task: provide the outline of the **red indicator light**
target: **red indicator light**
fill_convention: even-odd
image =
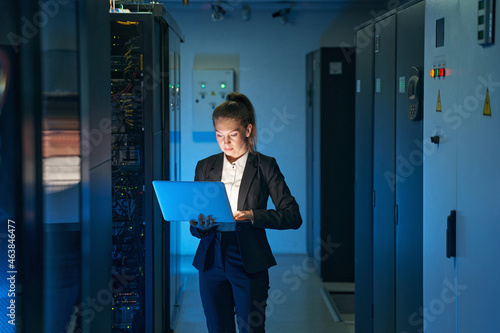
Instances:
[[[445,69],[444,68],[440,68],[439,71],[439,75],[440,77],[444,77],[445,75]]]

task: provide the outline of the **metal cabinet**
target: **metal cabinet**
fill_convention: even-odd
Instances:
[[[322,48],[307,55],[307,137],[308,229],[308,250],[310,255],[316,259],[321,278],[325,281],[346,282],[354,282],[354,125],[355,57],[349,57],[353,50],[342,48]]]
[[[414,316],[422,306],[423,274],[422,254],[423,250],[423,120],[422,116],[423,90],[424,1],[413,1],[369,22],[357,28],[357,52],[356,157],[356,204],[355,209],[356,231],[356,284],[356,325],[368,332],[419,332],[423,324]]]
[[[394,11],[375,21],[374,26],[375,31],[374,68],[374,88],[373,141],[373,277],[373,321],[375,333],[383,333],[395,332],[395,289],[395,178],[395,128],[396,44],[396,17]]]
[[[372,281],[373,267],[372,249],[373,245],[373,116],[373,87],[374,83],[373,74],[374,30],[373,21],[370,21],[356,28],[356,98],[355,121],[355,250],[355,303],[356,321],[355,325],[357,330],[368,333],[373,331],[372,311],[373,307],[373,285]]]

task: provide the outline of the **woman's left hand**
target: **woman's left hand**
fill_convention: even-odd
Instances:
[[[235,220],[248,220],[253,221],[254,217],[253,212],[252,210],[247,210],[245,211],[237,211],[233,212],[233,217],[234,215]]]

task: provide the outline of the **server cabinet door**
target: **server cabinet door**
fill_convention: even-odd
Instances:
[[[372,214],[373,204],[372,192],[373,188],[372,170],[373,150],[373,43],[374,25],[370,24],[358,30],[356,36],[356,100],[355,123],[355,251],[355,307],[356,329],[360,332],[373,332],[372,312],[373,296],[372,274],[373,268],[372,248],[373,226]]]
[[[421,112],[422,108],[422,92],[423,79],[422,75],[424,38],[424,1],[397,12],[397,62],[396,133],[396,203],[397,207],[396,244],[396,332],[416,333],[422,331],[422,323],[415,319],[415,315],[422,306],[423,290],[422,270],[423,266],[422,260],[423,206],[423,124]]]
[[[373,321],[375,333],[389,333],[394,332],[395,296],[395,197],[394,177],[395,171],[395,93],[395,55],[396,19],[393,12],[386,17],[375,23],[375,49],[374,58],[375,70],[374,74],[375,82],[374,107],[373,166],[374,201],[373,216],[373,294],[374,314]]]
[[[320,117],[321,167],[321,240],[340,244],[331,255],[323,254],[321,262],[321,276],[324,281],[341,282],[354,282],[354,185],[354,117],[355,87],[355,58],[350,59],[346,57],[346,52],[354,52],[354,49],[344,50],[340,48],[321,48],[321,112]],[[336,218],[328,219],[328,213]]]
[[[315,51],[313,54],[312,81],[313,79],[312,104],[312,152],[313,156],[312,163],[312,173],[313,177],[312,182],[312,220],[311,220],[314,249],[321,248],[321,172],[321,140],[320,136],[321,132],[321,95],[320,91],[321,85],[321,55],[320,51]],[[318,271],[321,276],[321,263],[316,261]]]

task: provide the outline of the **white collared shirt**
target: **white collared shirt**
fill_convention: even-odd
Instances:
[[[242,178],[245,167],[248,157],[249,152],[247,151],[246,153],[233,163],[229,162],[225,154],[224,159],[221,180],[225,185],[226,191],[227,192],[231,208],[233,212],[238,210],[238,204],[239,192]],[[218,231],[234,231],[236,223],[223,223],[218,226]]]

